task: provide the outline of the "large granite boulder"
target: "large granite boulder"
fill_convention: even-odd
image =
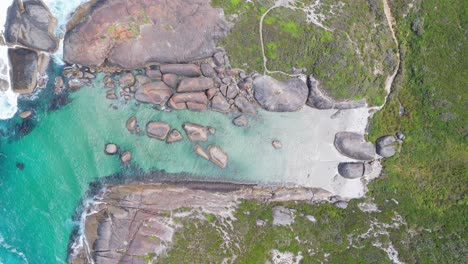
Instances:
[[[8,55],[11,65],[10,74],[11,82],[13,90],[17,93],[24,94],[32,92],[36,86],[37,82],[38,68],[38,53],[33,50],[21,48],[14,49],[8,49]]]
[[[153,82],[142,85],[135,93],[135,99],[140,102],[145,103],[149,103],[153,104],[162,105],[168,101],[172,94],[172,89],[162,82],[158,81],[157,82]]]
[[[166,64],[160,66],[160,70],[162,74],[173,74],[185,76],[190,77],[197,77],[201,75],[201,71],[200,67],[194,64]]]
[[[55,52],[58,47],[58,40],[54,34],[56,24],[56,20],[43,2],[39,0],[27,0],[29,1],[14,0],[12,5],[9,8],[7,14],[8,19],[5,25],[5,32],[4,36],[7,43],[14,45],[21,45],[28,48],[49,52]]]
[[[196,78],[186,78],[182,79],[177,88],[177,92],[187,92],[204,91],[215,87],[213,79],[205,77],[200,77]]]
[[[297,78],[290,79],[289,81],[283,82],[277,80],[269,76],[262,76],[256,78],[253,83],[254,91],[254,96],[258,103],[266,110],[276,112],[291,112],[299,110],[306,102],[309,91],[307,85],[301,80]]]
[[[334,144],[337,150],[342,154],[348,157],[358,160],[373,160],[376,154],[374,145],[370,142],[366,142],[363,135],[357,133],[351,132],[338,132],[335,136]]]
[[[379,155],[386,158],[394,156],[396,152],[394,146],[397,141],[396,137],[394,136],[385,136],[378,138],[376,141],[376,150]]]
[[[109,64],[129,69],[142,68],[150,62],[166,63],[184,63],[212,56],[216,51],[216,43],[227,34],[230,26],[225,20],[222,10],[212,7],[209,0],[195,0],[191,1],[179,0],[136,0],[132,1],[122,0],[102,0],[85,4],[83,10],[76,12],[71,21],[67,26],[68,30],[64,40],[64,58],[66,62],[89,66],[98,66],[104,64],[107,60]]]
[[[343,162],[338,164],[338,171],[341,176],[348,179],[354,179],[359,178],[372,172],[372,168],[371,164],[362,162]]]

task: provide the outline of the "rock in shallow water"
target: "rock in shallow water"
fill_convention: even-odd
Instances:
[[[172,89],[162,82],[151,82],[144,85],[137,90],[135,94],[135,99],[140,102],[145,103],[149,103],[159,105],[164,105],[168,101],[172,94]]]
[[[207,141],[208,139],[208,129],[205,127],[197,124],[189,123],[184,123],[183,127],[189,139],[194,142],[201,141]]]
[[[8,51],[8,55],[12,67],[11,70],[11,84],[14,92],[22,94],[31,93],[35,89],[37,81],[38,65],[38,56],[37,52],[32,50],[21,48],[11,49],[11,47]]]
[[[162,141],[166,140],[166,138],[169,132],[170,128],[171,127],[167,124],[168,123],[151,121],[147,123],[146,128],[147,133],[148,137],[157,139]]]
[[[253,83],[255,100],[266,110],[276,112],[293,112],[299,110],[306,102],[309,91],[305,82],[297,78],[290,79],[286,82],[279,81],[269,76],[256,77]]]
[[[105,153],[109,155],[115,155],[118,151],[118,146],[115,144],[110,143],[105,145]]]
[[[218,166],[223,169],[227,166],[228,160],[228,156],[219,146],[213,145],[208,147],[208,151],[210,158],[211,161]]]
[[[131,152],[127,151],[125,151],[120,155],[120,159],[122,163],[126,164],[130,162],[132,158],[132,156]]]
[[[241,127],[247,127],[249,125],[248,120],[248,118],[244,115],[242,115],[238,117],[233,120],[233,124],[236,126]]]
[[[137,118],[134,116],[133,116],[129,118],[126,123],[126,127],[129,132],[134,132],[137,124]]]
[[[364,136],[360,134],[352,132],[338,132],[335,136],[334,144],[337,150],[342,154],[348,157],[359,160],[373,160],[375,157],[375,148],[373,144],[365,141]]]
[[[203,158],[207,160],[211,159],[210,158],[208,154],[199,144],[197,144],[194,146],[194,150],[196,154]]]
[[[183,138],[182,134],[176,129],[173,129],[169,134],[166,141],[167,143],[171,143],[179,141],[181,141]]]

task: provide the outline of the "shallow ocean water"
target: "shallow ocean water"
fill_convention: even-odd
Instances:
[[[360,180],[343,180],[336,177],[338,162],[347,159],[339,154],[333,146],[334,133],[342,130],[363,132],[367,122],[366,109],[344,111],[335,120],[329,117],[337,111],[321,111],[308,108],[296,113],[273,113],[262,111],[250,118],[250,128],[235,127],[231,122],[235,114],[223,114],[211,111],[200,112],[182,111],[167,112],[156,110],[148,105],[139,105],[133,100],[129,102],[106,100],[101,75],[93,83],[93,87],[84,87],[79,91],[70,95],[71,102],[56,111],[39,110],[35,115],[35,126],[30,133],[23,136],[14,135],[0,140],[0,263],[62,263],[66,261],[67,247],[71,231],[78,223],[72,221],[72,217],[90,183],[102,177],[121,172],[124,168],[120,163],[118,156],[109,156],[104,153],[104,145],[109,142],[116,143],[123,150],[130,150],[133,155],[132,165],[146,171],[153,169],[174,173],[189,172],[207,179],[262,182],[319,187],[336,192],[352,189],[350,197],[362,195],[364,190]],[[210,137],[208,142],[199,143],[205,148],[212,144],[218,144],[229,156],[229,165],[223,170],[193,153],[194,144],[186,138],[182,126],[186,121],[217,128],[216,134]],[[126,120],[135,114],[143,131],[147,121],[163,121],[182,132],[185,140],[171,144],[129,133],[125,127]],[[275,150],[271,144],[273,138],[283,142],[283,149]],[[38,96],[44,105],[50,98],[46,96]],[[25,164],[22,170],[17,168],[18,163]],[[29,106],[25,100],[20,107]],[[7,127],[5,120],[0,126]],[[40,92],[46,95],[49,90]],[[16,122],[24,122],[16,118]]]

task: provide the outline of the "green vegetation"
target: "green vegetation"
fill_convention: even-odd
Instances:
[[[466,124],[467,100],[466,82],[468,65],[464,58],[466,53],[466,3],[446,2],[442,6],[435,0],[415,2],[414,8],[408,10],[409,1],[396,1],[391,8],[396,18],[402,63],[393,91],[385,108],[374,116],[371,126],[369,139],[374,140],[379,136],[402,131],[407,137],[400,153],[384,162],[384,174],[369,185],[369,192],[366,199],[351,201],[346,210],[338,209],[329,204],[313,205],[302,203],[287,203],[282,205],[296,209],[296,222],[290,227],[275,227],[271,225],[273,204],[261,204],[245,200],[236,213],[236,221],[232,221],[233,227],[229,234],[240,246],[230,247],[230,251],[223,247],[220,233],[212,231],[221,226],[220,220],[209,221],[192,219],[176,236],[175,245],[163,263],[186,263],[180,256],[189,255],[202,260],[203,264],[226,256],[237,255],[236,263],[264,263],[269,257],[269,250],[289,251],[295,254],[302,253],[304,263],[319,263],[326,260],[330,263],[385,263],[390,262],[385,252],[372,244],[378,242],[385,244],[391,242],[399,254],[397,258],[407,263],[464,263],[468,257],[468,240],[466,228],[468,224],[468,199],[465,194],[468,190],[468,146],[467,142],[468,128]],[[378,223],[395,224],[397,216],[401,216],[404,223],[397,228],[385,228],[389,235],[366,238],[358,238]],[[356,205],[372,199],[382,212],[362,213]],[[319,39],[320,43],[336,42],[341,36],[323,32]],[[281,42],[268,40],[266,45],[281,59]],[[280,18],[268,19],[268,25],[281,25]],[[256,226],[256,219],[267,220],[267,225],[260,227]],[[318,221],[313,223],[306,219],[305,215],[313,215]],[[399,116],[400,105],[406,109],[405,115]],[[295,26],[286,26],[294,33]],[[217,245],[219,250],[210,250]],[[324,45],[315,48],[321,49]]]
[[[273,71],[279,70],[290,74],[292,67],[307,69],[307,73],[313,73],[322,83],[325,90],[333,97],[339,99],[358,99],[366,96],[369,103],[375,105],[381,105],[385,94],[384,87],[386,76],[390,75],[395,66],[395,47],[384,15],[381,1],[377,0],[366,1],[362,0],[354,1],[344,1],[344,7],[339,7],[335,1],[324,1],[319,11],[326,15],[327,19],[323,23],[330,30],[308,23],[305,12],[301,10],[294,10],[281,7],[273,10],[265,17],[263,25],[263,35],[268,69]],[[228,36],[220,43],[228,52],[234,67],[241,67],[251,71],[263,72],[263,63],[259,32],[259,21],[268,8],[273,5],[273,1],[264,1],[249,3],[236,1],[236,5],[226,0],[214,0],[213,5],[223,7],[227,14],[237,14],[238,18],[234,27]],[[315,1],[303,1],[308,4]]]

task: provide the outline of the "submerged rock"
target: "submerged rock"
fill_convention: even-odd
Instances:
[[[262,76],[256,78],[253,83],[255,100],[266,110],[276,112],[293,112],[299,110],[306,102],[309,91],[307,85],[301,80],[297,78],[293,78],[286,82],[279,81],[269,76]]]
[[[169,132],[170,128],[170,127],[167,123],[161,122],[152,121],[147,123],[146,128],[147,133],[148,137],[157,139],[162,141],[166,140],[166,138]]]
[[[210,161],[211,161],[218,166],[223,169],[227,166],[228,160],[228,156],[219,146],[213,145],[208,147],[208,151],[210,159]]]
[[[84,5],[86,8],[80,12],[76,12],[68,25],[68,29],[64,41],[64,57],[65,61],[86,66],[99,66],[106,63],[128,69],[144,68],[150,62],[167,63],[183,63],[209,57],[214,53],[217,42],[226,35],[229,29],[229,24],[225,21],[222,10],[212,7],[209,0],[186,1],[182,0],[137,0],[133,1],[121,0],[103,0],[89,3]]]
[[[378,138],[376,141],[376,152],[381,156],[386,158],[394,156],[396,153],[394,145],[397,141],[398,140],[394,137],[396,136],[385,136]]]
[[[207,141],[208,139],[208,129],[205,127],[197,124],[189,123],[184,123],[183,127],[188,137],[192,142],[201,141]]]
[[[28,48],[49,52],[54,52],[57,50],[59,41],[54,34],[56,24],[56,20],[42,1],[34,0],[26,1],[14,0],[12,5],[8,9],[4,36],[7,43],[14,45],[21,45]]]
[[[373,144],[365,141],[364,136],[360,134],[352,132],[338,132],[335,136],[334,144],[337,150],[342,154],[348,157],[359,160],[373,160],[375,157],[375,148]]]
[[[272,142],[272,146],[276,149],[281,149],[283,147],[282,143],[278,140],[273,140]]]

